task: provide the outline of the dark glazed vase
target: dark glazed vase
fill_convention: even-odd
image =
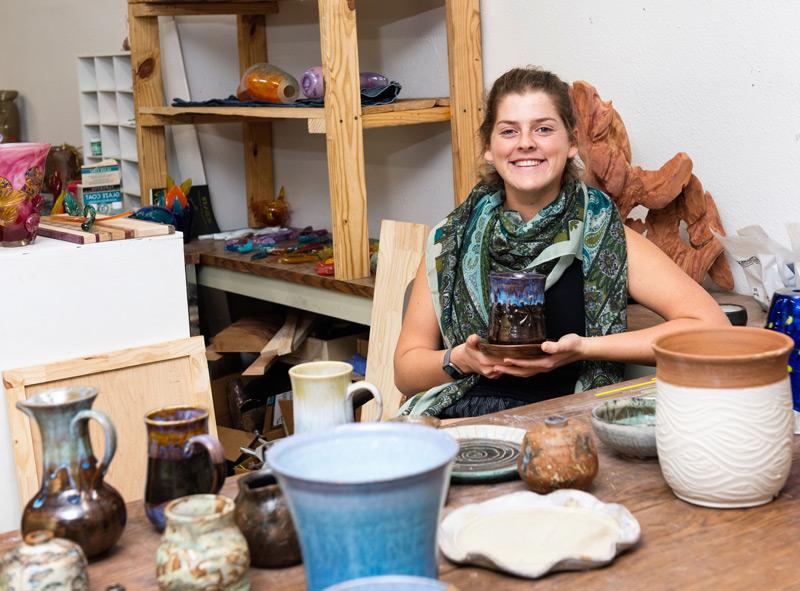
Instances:
[[[15,406],[38,423],[42,440],[43,472],[41,489],[28,503],[23,513],[21,528],[23,534],[45,529],[59,538],[67,538],[79,544],[88,558],[99,555],[113,546],[121,536],[126,523],[126,508],[121,495],[103,480],[116,449],[116,430],[105,413],[90,409],[97,395],[97,389],[89,387],[75,387],[43,391],[24,401],[17,402]],[[105,434],[104,457],[99,463],[92,452],[87,422],[94,418],[101,426]]]
[[[297,536],[288,506],[274,476],[267,470],[245,474],[238,480],[239,492],[235,500],[236,505],[234,516],[237,525],[247,539],[252,565],[260,567],[285,567],[301,563],[301,554]]]
[[[598,470],[598,458],[595,445],[588,427],[578,422],[571,422],[564,416],[551,416],[528,431],[525,436],[518,462],[518,471],[521,477],[535,493],[546,494],[557,489],[567,488],[588,489],[596,475]]]

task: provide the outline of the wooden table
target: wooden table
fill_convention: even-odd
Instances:
[[[771,503],[758,508],[719,510],[697,507],[677,499],[665,483],[656,460],[628,460],[620,458],[599,442],[600,470],[590,492],[604,501],[623,503],[641,523],[642,539],[637,547],[619,557],[608,567],[589,571],[556,573],[534,582],[475,567],[460,567],[440,558],[440,578],[458,586],[461,591],[481,590],[508,591],[534,588],[538,591],[604,590],[726,589],[800,589],[800,570],[797,560],[797,541],[800,536],[800,466],[796,463],[800,446],[796,439],[794,449],[795,466],[780,497]],[[129,589],[155,589],[155,552],[160,539],[145,518],[141,501],[129,504],[128,525],[120,541],[108,556],[89,565],[91,589],[102,590],[115,582]],[[551,414],[561,414],[587,421],[591,408],[602,400],[631,395],[637,388],[613,393],[601,397],[596,394],[648,380],[644,378],[601,390],[576,394],[465,422],[488,422],[526,428]],[[492,485],[451,486],[445,513],[462,505],[525,489],[524,484],[520,480]],[[295,590],[304,588],[303,568],[299,567],[271,570],[251,569],[252,589]],[[0,553],[19,540],[19,534],[0,535]],[[222,492],[232,497],[236,494],[235,482],[228,480]]]

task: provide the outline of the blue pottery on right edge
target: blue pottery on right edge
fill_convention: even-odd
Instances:
[[[788,369],[790,377],[795,418],[795,432],[797,432],[798,418],[800,414],[800,289],[794,288],[787,288],[776,291],[773,296],[767,318],[766,328],[786,334],[794,340],[795,348],[790,352]]]

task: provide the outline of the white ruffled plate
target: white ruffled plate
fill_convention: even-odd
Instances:
[[[578,490],[564,489],[545,495],[524,491],[504,495],[488,501],[463,506],[449,513],[439,527],[439,546],[444,555],[451,561],[489,567],[523,577],[537,578],[549,572],[559,570],[583,570],[607,564],[619,553],[636,544],[641,532],[639,523],[625,507],[619,504],[605,504],[591,494]]]

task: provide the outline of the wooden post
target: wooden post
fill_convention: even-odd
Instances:
[[[140,108],[147,107],[164,106],[158,23],[156,16],[134,16],[134,5],[129,5],[129,40],[131,48],[132,77],[135,115],[138,121]],[[150,205],[150,189],[165,186],[167,170],[166,162],[165,127],[144,127],[137,122],[136,132],[140,187],[141,205]]]
[[[243,138],[245,163],[245,181],[248,221],[249,227],[258,227],[263,225],[254,213],[259,209],[261,204],[274,199],[274,182],[272,148],[272,122],[243,122]],[[248,67],[254,64],[267,61],[266,20],[264,13],[259,15],[237,15],[237,33],[240,73],[240,77]]]
[[[356,18],[355,5],[347,0],[318,0],[319,10],[322,61],[325,84],[325,118],[329,183],[336,278],[342,280],[368,277],[370,273],[369,264],[367,214],[363,146],[363,129],[361,115]]]
[[[454,182],[454,199],[456,206],[464,201],[477,181],[477,166],[480,152],[478,132],[483,116],[483,87],[480,19],[480,0],[446,0],[446,15],[451,108],[452,153]]]

